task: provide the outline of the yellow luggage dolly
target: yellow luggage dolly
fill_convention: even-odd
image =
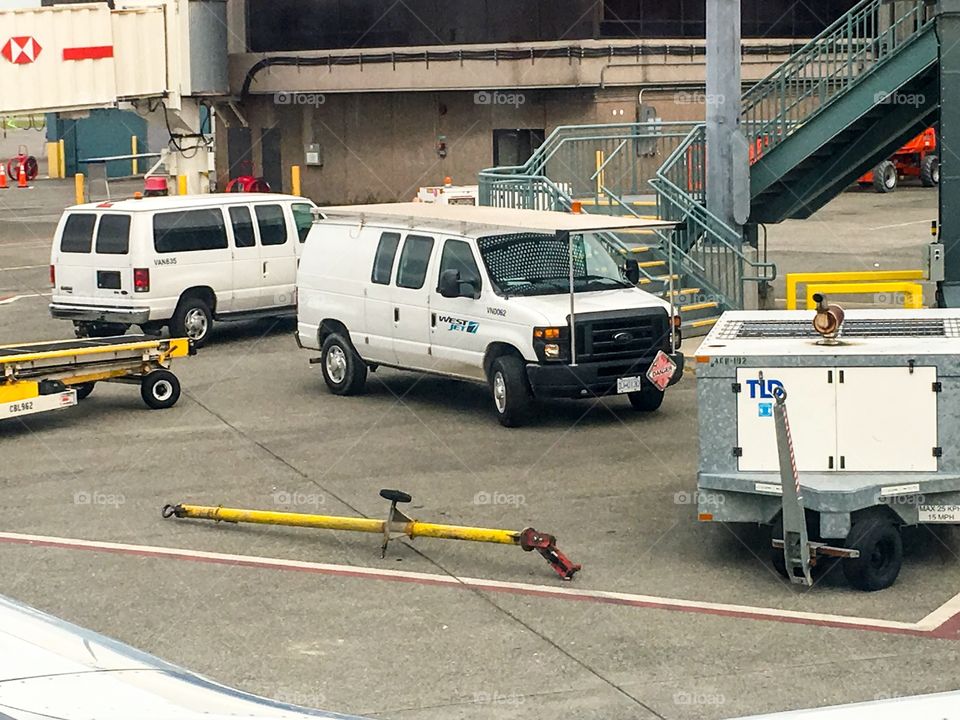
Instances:
[[[409,503],[412,499],[409,494],[398,490],[382,489],[379,494],[391,503],[386,521],[368,518],[320,515],[180,504],[163,506],[162,517],[190,518],[233,523],[250,523],[362,532],[382,535],[381,557],[385,556],[389,541],[399,537],[429,537],[520,546],[525,551],[537,550],[563,580],[571,580],[574,574],[581,569],[581,565],[573,563],[557,548],[555,537],[529,528],[519,531],[426,523],[411,518],[397,508],[397,503]]]
[[[196,354],[192,344],[187,338],[160,339],[153,336],[126,336],[19,344],[0,346],[0,419],[22,416],[72,406],[89,395],[98,381],[139,384],[142,398],[151,409],[171,408],[180,397],[180,385],[176,376],[168,369],[172,358]]]

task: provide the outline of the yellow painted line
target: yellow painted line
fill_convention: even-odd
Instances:
[[[680,306],[681,312],[687,312],[718,307],[718,303],[711,301],[702,302]]]

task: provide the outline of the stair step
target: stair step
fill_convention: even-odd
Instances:
[[[673,289],[673,296],[680,296],[695,295],[701,293],[701,288],[697,287],[691,287],[689,288]]]
[[[702,302],[679,306],[681,313],[686,312],[691,312],[719,307],[719,303],[714,301],[705,301],[707,302]]]
[[[639,267],[644,268],[664,267],[667,264],[665,260],[652,260],[650,261],[643,261],[638,263]]]
[[[640,254],[641,253],[647,252],[650,250],[650,246],[640,245],[642,246],[635,246],[628,249],[632,253]]]
[[[685,327],[694,328],[700,328],[709,327],[715,324],[719,319],[719,315],[713,317],[703,318],[686,322],[681,324],[681,328]]]

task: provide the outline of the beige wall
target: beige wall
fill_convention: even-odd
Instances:
[[[328,94],[321,105],[298,107],[274,104],[272,97],[254,96],[242,106],[256,142],[260,128],[278,126],[282,133],[282,161],[284,168],[284,190],[289,190],[289,166],[304,162],[304,144],[313,142],[321,145],[323,167],[302,166],[303,192],[320,204],[410,200],[421,185],[439,184],[449,174],[457,184],[475,184],[478,171],[493,164],[493,130],[499,128],[542,128],[548,133],[558,125],[635,122],[637,89],[619,88],[612,90],[548,90],[524,92],[522,105],[476,105],[473,92]],[[663,120],[702,120],[705,109],[690,92],[644,92],[644,103],[653,105]],[[218,173],[222,187],[227,175],[225,148],[219,148]],[[448,157],[441,159],[436,150],[441,135],[445,137]],[[257,174],[262,170],[260,148],[253,148]],[[646,160],[643,165],[655,165],[657,161]],[[221,131],[217,137],[225,140],[227,134]]]

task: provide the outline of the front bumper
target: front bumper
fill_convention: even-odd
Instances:
[[[99,322],[125,324],[141,324],[148,321],[150,316],[150,310],[146,308],[112,307],[81,305],[62,303],[52,303],[48,306],[52,317],[58,319],[67,319],[82,322]]]
[[[626,372],[610,373],[610,363],[586,363],[573,366],[565,364],[527,364],[527,373],[530,386],[535,397],[542,398],[584,398],[605,395],[616,394],[617,379],[621,377],[645,376],[653,358],[651,357],[635,364]],[[684,366],[684,355],[678,351],[669,355],[677,367],[668,385],[674,385],[682,377]]]

